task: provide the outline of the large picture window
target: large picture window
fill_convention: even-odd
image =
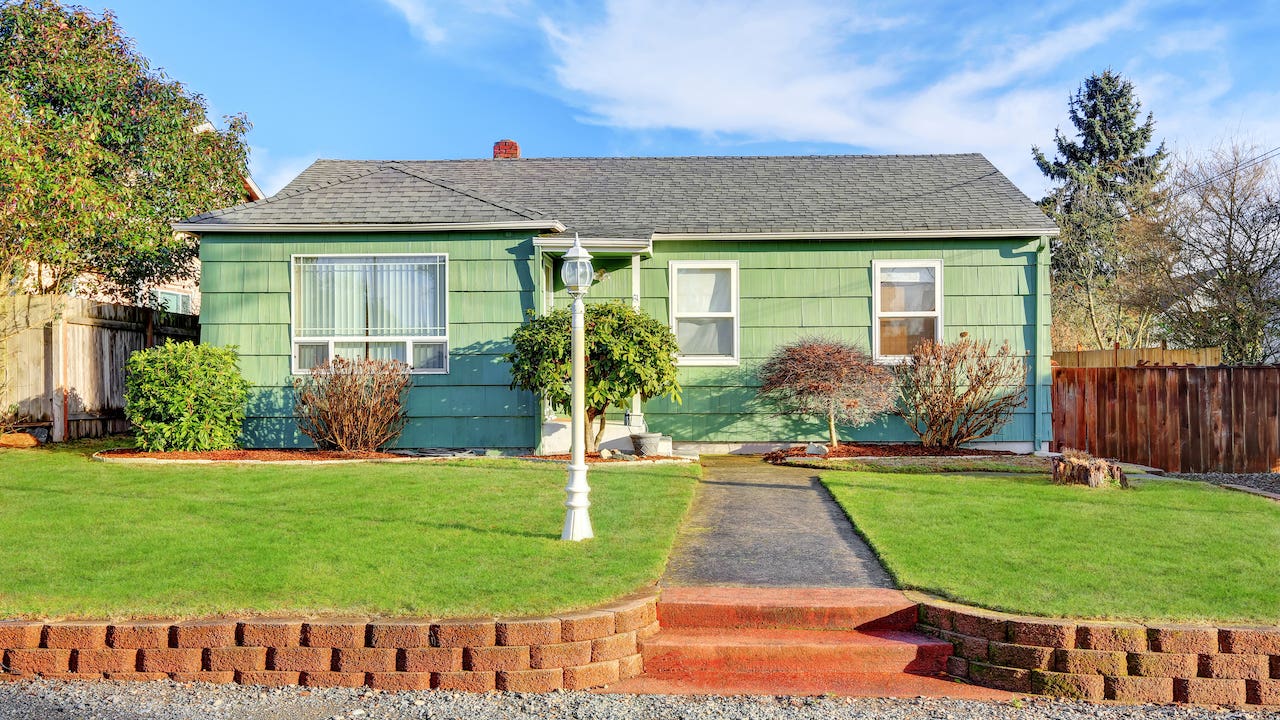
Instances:
[[[738,364],[739,320],[738,267],[736,261],[672,261],[670,265],[671,311],[671,326],[681,347],[679,359],[682,364],[723,365]]]
[[[443,373],[448,372],[447,255],[293,256],[293,370],[304,372],[333,357],[405,361],[415,373]]]
[[[938,260],[903,260],[899,261],[873,261],[874,352],[876,359],[890,362],[903,361],[915,346],[925,340],[939,341],[942,336],[942,262]]]

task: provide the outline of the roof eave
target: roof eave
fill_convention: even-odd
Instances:
[[[656,241],[747,240],[863,240],[890,239],[975,239],[992,238],[1057,237],[1061,232],[1056,228],[998,228],[994,229],[944,230],[923,229],[919,230],[835,231],[816,231],[798,232],[792,231],[746,232],[676,233],[653,232],[652,239]]]
[[[542,231],[563,232],[566,228],[561,222],[552,220],[526,220],[520,221],[429,223],[342,223],[335,224],[313,223],[202,223],[178,222],[171,225],[174,231],[196,234],[213,233],[327,233],[382,232],[445,232],[510,230],[521,231]]]

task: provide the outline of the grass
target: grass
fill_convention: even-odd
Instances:
[[[565,478],[562,466],[510,460],[308,466],[185,465],[159,466],[97,463],[89,456],[104,443],[84,443],[52,449],[0,451],[0,617],[186,617],[238,613],[359,613],[445,617],[536,614],[589,606],[632,592],[656,580],[663,568],[678,525],[688,507],[699,471],[693,464],[593,468],[590,477],[595,540],[577,543],[560,542]]]
[[[821,478],[903,587],[921,590],[966,603],[1005,611],[1049,616],[1157,620],[1280,623],[1280,504],[1207,484],[1175,480],[1141,480],[1130,490],[1052,485],[1047,475],[1010,475],[829,472]]]
[[[993,458],[951,457],[833,458],[807,458],[801,463],[788,463],[821,469],[885,473],[927,474],[932,473],[994,472],[1003,473],[1031,473],[1038,474],[1048,472],[1050,466],[1048,458],[1029,456],[1002,456]]]

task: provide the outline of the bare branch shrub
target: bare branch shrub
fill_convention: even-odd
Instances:
[[[406,421],[404,395],[411,381],[408,365],[402,362],[336,357],[312,369],[310,375],[293,379],[296,393],[295,409],[300,431],[312,439],[318,448],[351,452],[372,452],[393,441],[400,435]]]
[[[993,435],[1007,423],[1015,409],[1025,404],[1027,369],[1022,359],[1014,354],[1006,342],[995,353],[990,353],[990,341],[975,341],[963,332],[959,341],[951,343],[921,342],[912,352],[908,361],[894,368],[901,403],[894,410],[907,424],[925,447],[952,448]]]
[[[826,338],[807,338],[778,348],[759,370],[758,376],[762,383],[758,396],[774,405],[780,413],[819,417],[826,419],[832,447],[839,446],[837,423],[853,427],[863,426],[892,409],[895,399],[893,375],[887,368],[876,364],[870,355],[857,346]]]

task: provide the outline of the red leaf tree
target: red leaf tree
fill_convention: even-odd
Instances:
[[[757,396],[773,405],[780,413],[824,418],[827,422],[832,447],[839,447],[837,424],[853,427],[864,426],[893,408],[896,395],[892,371],[875,363],[869,354],[857,346],[828,338],[814,337],[801,340],[778,348],[759,370],[758,376],[762,384]]]

